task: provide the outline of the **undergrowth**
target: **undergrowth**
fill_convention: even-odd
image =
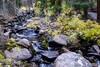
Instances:
[[[44,12],[46,16],[43,18],[45,18],[45,22],[50,22],[50,26],[54,28],[52,29],[50,28],[46,29],[46,32],[51,35],[53,36],[59,34],[64,34],[71,37],[71,40],[75,39],[75,37],[78,38],[76,37],[80,37],[85,40],[88,38],[91,40],[93,40],[97,41],[98,45],[100,45],[100,26],[96,21],[88,20],[82,20],[80,19],[80,15],[79,14],[77,15],[76,16],[74,12],[73,15],[70,16],[70,12],[71,14],[74,10],[74,8],[67,6],[66,7],[66,2],[63,0],[62,4],[61,5],[61,9],[62,9],[59,15],[57,17],[56,15],[55,22],[52,22],[52,20],[50,20],[50,16],[55,14],[51,11],[46,9],[44,9]]]

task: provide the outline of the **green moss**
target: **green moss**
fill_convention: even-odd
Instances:
[[[9,42],[5,44],[7,45],[5,46],[10,46],[12,44]]]
[[[10,42],[13,43],[15,43],[16,42],[14,38],[10,38]]]

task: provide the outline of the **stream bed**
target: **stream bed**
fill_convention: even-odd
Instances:
[[[27,15],[22,14],[24,15],[17,17],[19,18],[15,18],[15,19],[12,23],[11,21],[11,25],[8,27],[10,27],[12,32],[11,33],[10,37],[16,39],[28,39],[29,40],[31,45],[31,49],[35,50],[33,51],[35,52],[31,54],[33,54],[32,57],[27,60],[29,63],[34,63],[38,65],[40,67],[53,67],[53,63],[56,58],[59,54],[59,52],[55,50],[50,50],[48,45],[48,47],[46,50],[43,46],[42,48],[41,42],[39,42],[39,38],[42,36],[39,34],[38,35],[37,29],[31,28],[27,28],[26,29],[25,24],[27,24],[27,20],[32,18],[33,17],[34,17],[33,13],[29,12],[28,11]]]
[[[24,48],[19,50],[12,49],[11,52],[10,51],[5,51],[7,57],[8,56],[8,58],[11,57],[13,58],[16,59],[15,56],[18,56],[19,58],[17,58],[17,60],[20,60],[20,59],[24,61],[27,61],[27,63],[31,63],[31,64],[37,64],[34,66],[33,67],[57,67],[57,64],[59,65],[59,63],[58,62],[60,62],[59,57],[58,56],[60,56],[61,54],[66,53],[67,51],[69,52],[69,51],[72,51],[72,54],[69,53],[69,55],[73,57],[75,55],[75,57],[74,58],[76,58],[75,60],[72,59],[70,59],[70,57],[68,59],[69,59],[66,63],[68,62],[69,63],[69,62],[73,62],[74,64],[76,64],[76,67],[80,67],[81,64],[80,65],[76,64],[76,62],[73,61],[76,61],[79,62],[80,61],[79,59],[81,58],[81,59],[83,59],[82,61],[84,65],[86,65],[81,67],[85,67],[87,65],[87,67],[91,67],[91,65],[90,62],[93,62],[94,63],[95,59],[97,61],[97,64],[95,62],[94,67],[97,67],[97,66],[100,67],[100,61],[99,60],[100,58],[99,57],[100,57],[100,55],[99,54],[97,54],[98,52],[97,52],[100,49],[96,50],[98,47],[94,45],[94,46],[91,46],[90,44],[93,44],[93,42],[87,42],[87,41],[84,41],[80,39],[81,41],[80,41],[80,44],[83,44],[81,45],[81,48],[76,48],[76,46],[71,46],[71,47],[68,46],[67,48],[65,44],[67,44],[66,40],[69,38],[66,39],[66,36],[65,35],[58,35],[54,37],[51,36],[45,33],[42,34],[39,33],[40,32],[40,29],[39,28],[29,28],[25,26],[30,22],[27,22],[27,20],[32,20],[32,17],[35,17],[34,11],[31,11],[31,10],[30,11],[29,10],[26,11],[26,13],[24,13],[23,12],[18,16],[16,18],[14,18],[14,20],[10,22],[10,23],[8,27],[9,27],[10,30],[10,35],[9,35],[10,38],[13,38],[19,41],[18,43],[18,45],[22,46]],[[80,54],[85,57],[86,59],[83,58],[83,57],[80,56],[80,55],[77,55],[76,53]],[[61,61],[64,63],[65,66],[66,66],[65,62],[63,62],[65,60],[63,59],[63,61],[62,60]],[[11,54],[14,55],[14,56],[10,56]],[[19,54],[23,54],[23,55],[19,55]],[[77,43],[77,41],[74,44]],[[86,63],[83,62],[86,61]],[[42,43],[43,41],[44,43]],[[86,44],[85,46],[84,44]],[[16,52],[16,54],[14,52]],[[68,56],[65,54],[66,56]],[[89,60],[88,62],[87,60]],[[56,63],[55,65],[54,63]],[[76,56],[79,56],[79,57]],[[64,58],[64,57],[61,57]],[[61,66],[58,66],[61,67]],[[69,49],[67,50],[67,49]],[[21,51],[23,51],[21,52]],[[86,60],[86,59],[88,59]],[[89,62],[89,61],[91,61]],[[33,23],[34,23],[34,22]],[[75,53],[74,52],[75,52]],[[25,54],[24,54],[25,53]],[[15,55],[14,54],[15,54]],[[17,55],[18,54],[18,55]],[[28,54],[28,55],[27,55]],[[20,56],[21,56],[21,57]],[[80,57],[80,58],[79,58]],[[66,58],[65,58],[66,59]],[[57,60],[58,59],[58,60]],[[55,60],[56,60],[56,61]],[[77,60],[78,60],[78,61]],[[68,64],[67,64],[68,65]],[[69,65],[70,66],[70,65]],[[93,65],[92,65],[93,66]]]

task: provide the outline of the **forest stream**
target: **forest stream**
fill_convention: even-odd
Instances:
[[[2,24],[3,27],[1,27],[5,29],[4,30],[3,34],[5,35],[9,34],[10,41],[9,39],[8,43],[9,41],[11,42],[6,44],[8,45],[5,47],[1,46],[6,49],[3,50],[3,51],[6,57],[6,59],[8,58],[23,62],[21,65],[21,62],[18,66],[18,61],[16,64],[14,60],[13,62],[12,60],[11,67],[66,67],[67,64],[67,67],[71,67],[72,64],[72,67],[92,67],[92,66],[96,67],[96,66],[100,67],[100,55],[99,47],[94,44],[96,44],[95,41],[88,40],[84,40],[79,37],[80,41],[76,40],[73,42],[71,46],[67,45],[67,46],[65,45],[69,43],[67,42],[68,40],[70,38],[63,34],[59,34],[59,35],[52,36],[46,33],[46,32],[41,28],[45,26],[33,28],[27,27],[27,23],[28,24],[35,21],[33,20],[38,20],[44,22],[43,17],[36,17],[34,11],[30,10],[26,10],[25,13],[23,12],[19,15],[14,18],[8,23]],[[3,63],[3,66],[5,66],[5,63]],[[12,44],[12,46],[8,46],[11,44]],[[95,45],[90,45],[93,44]],[[5,25],[7,24],[7,26]],[[42,25],[41,23],[40,25]],[[35,19],[32,19],[33,18]]]

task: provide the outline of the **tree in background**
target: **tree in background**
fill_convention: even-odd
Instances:
[[[15,0],[16,2],[16,4],[18,8],[21,7],[22,3],[22,0]]]
[[[83,11],[83,18],[86,19],[88,18],[88,8],[93,5],[95,4],[95,2],[86,0],[77,0],[73,1],[69,1],[67,4],[75,7],[75,9],[80,11],[81,8]]]
[[[97,19],[100,25],[100,0],[97,0]]]
[[[54,11],[55,12],[60,10],[61,4],[61,2],[64,0],[35,0],[35,6],[36,6],[42,9],[42,10],[48,8],[50,10]]]
[[[16,10],[14,9],[16,9],[14,5],[13,7],[13,4],[14,0],[0,0],[0,14],[7,15],[5,16],[9,15],[13,15],[12,16],[16,14]]]

